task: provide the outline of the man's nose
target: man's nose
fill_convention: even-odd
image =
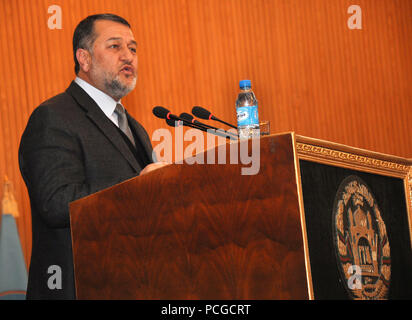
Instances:
[[[124,46],[121,52],[120,59],[125,62],[129,63],[133,63],[132,62],[135,56],[127,46]]]

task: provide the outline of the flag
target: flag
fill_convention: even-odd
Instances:
[[[27,280],[28,276],[17,227],[16,220],[19,214],[17,205],[12,190],[12,185],[6,176],[2,204],[2,212],[0,222],[0,300],[20,300],[25,299],[27,286]]]

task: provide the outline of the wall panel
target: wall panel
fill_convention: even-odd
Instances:
[[[122,100],[128,109],[147,129],[150,135],[159,127],[168,127],[152,115],[151,110],[155,105],[163,105],[177,113],[190,111],[193,105],[202,105],[211,109],[217,115],[235,124],[234,104],[240,79],[251,78],[259,103],[260,117],[271,120],[272,132],[295,131],[300,134],[390,154],[412,158],[412,149],[409,126],[412,122],[412,50],[410,38],[412,33],[412,0],[360,0],[355,2],[362,8],[362,30],[349,30],[347,26],[348,8],[354,2],[346,0],[114,0],[97,1],[57,0],[0,0],[0,18],[4,23],[0,31],[0,180],[6,175],[13,181],[21,215],[18,224],[26,259],[29,260],[31,248],[31,229],[30,208],[27,193],[19,172],[17,158],[19,140],[31,112],[42,101],[64,90],[73,78],[72,33],[78,22],[87,15],[100,12],[112,12],[123,16],[131,23],[138,43],[139,67],[138,85],[135,91]],[[58,5],[62,8],[63,28],[59,30],[48,30],[47,23],[50,14],[46,11],[50,5]],[[0,182],[0,195],[4,188]]]

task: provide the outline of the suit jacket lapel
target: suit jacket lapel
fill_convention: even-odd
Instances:
[[[143,148],[146,154],[147,162],[149,163],[156,162],[157,160],[153,158],[153,149],[151,144],[150,139],[146,131],[140,123],[138,122],[128,114],[127,109],[126,112],[127,118],[131,128],[134,132],[141,143],[141,145]]]
[[[136,172],[140,172],[140,167],[136,159],[132,153],[124,140],[118,131],[95,102],[84,90],[73,81],[69,87],[66,92],[70,94],[87,113],[87,115],[91,120],[102,132],[109,140],[119,151],[122,155],[136,171]]]

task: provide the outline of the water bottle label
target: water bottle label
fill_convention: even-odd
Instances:
[[[250,106],[238,107],[237,110],[237,119],[238,127],[242,126],[253,125],[259,124],[258,115],[258,107],[259,106],[255,105],[254,106]]]

